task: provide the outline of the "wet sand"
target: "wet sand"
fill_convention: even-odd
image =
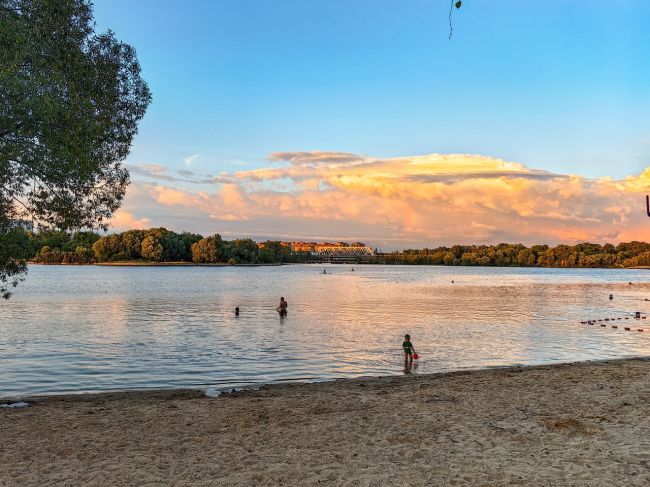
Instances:
[[[650,358],[616,361],[490,370],[280,386],[210,398],[195,391],[137,392],[35,399],[26,409],[0,409],[0,486],[70,485],[129,486],[133,485],[304,486],[428,486],[437,485],[650,486]]]

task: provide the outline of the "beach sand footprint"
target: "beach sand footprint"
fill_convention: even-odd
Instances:
[[[546,428],[550,431],[559,433],[585,435],[587,436],[596,434],[599,430],[597,427],[587,422],[572,418],[548,420],[545,423]]]

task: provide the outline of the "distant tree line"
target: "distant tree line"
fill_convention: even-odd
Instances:
[[[650,243],[633,241],[616,245],[604,244],[581,243],[576,245],[559,245],[552,248],[547,245],[538,245],[527,247],[521,244],[475,245],[466,246],[458,245],[428,249],[412,249],[380,255],[376,258],[377,262],[389,264],[416,264],[470,266],[497,266],[501,267],[518,266],[525,267],[594,268],[650,266]]]
[[[47,264],[89,264],[97,262],[116,262],[131,261],[154,262],[191,262],[203,264],[218,263],[239,264],[312,262],[318,259],[305,252],[291,252],[290,248],[278,241],[267,241],[260,245],[250,239],[225,240],[218,234],[206,237],[188,232],[177,233],[163,228],[154,228],[146,230],[134,230],[102,236],[90,231],[67,232],[63,231],[32,232],[18,229],[14,243],[25,258],[33,262]],[[358,262],[390,264],[469,266],[595,268],[650,266],[650,243],[633,241],[616,245],[584,243],[551,247],[547,245],[536,245],[529,247],[519,244],[477,245],[413,249],[384,253],[368,258],[359,258]]]
[[[25,256],[33,262],[47,264],[88,264],[98,262],[121,262],[125,261],[218,263],[243,264],[301,262],[306,260],[308,256],[292,253],[289,248],[275,241],[266,241],[261,249],[255,241],[248,239],[225,240],[218,234],[207,237],[187,232],[177,233],[161,227],[145,230],[134,230],[102,236],[90,231],[71,232],[57,231],[30,232],[23,230],[18,240]]]

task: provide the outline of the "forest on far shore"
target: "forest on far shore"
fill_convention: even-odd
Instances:
[[[176,262],[244,264],[301,263],[318,261],[318,257],[306,252],[292,252],[289,247],[278,241],[267,241],[260,244],[251,239],[224,240],[219,234],[206,237],[188,232],[177,233],[163,228],[127,231],[103,236],[91,231],[68,232],[60,231],[31,232],[17,227],[14,231],[13,244],[19,247],[26,261],[44,264],[88,264],[108,262]],[[456,245],[449,247],[414,249],[357,257],[357,263],[469,266],[491,266],[608,268],[623,267],[650,266],[650,243],[633,241],[616,245],[584,243],[573,245],[536,245],[529,247],[519,244],[477,245]]]

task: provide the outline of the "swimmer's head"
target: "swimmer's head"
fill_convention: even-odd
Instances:
[[[407,334],[406,333],[405,338],[407,341],[410,340],[410,336],[411,335]]]

